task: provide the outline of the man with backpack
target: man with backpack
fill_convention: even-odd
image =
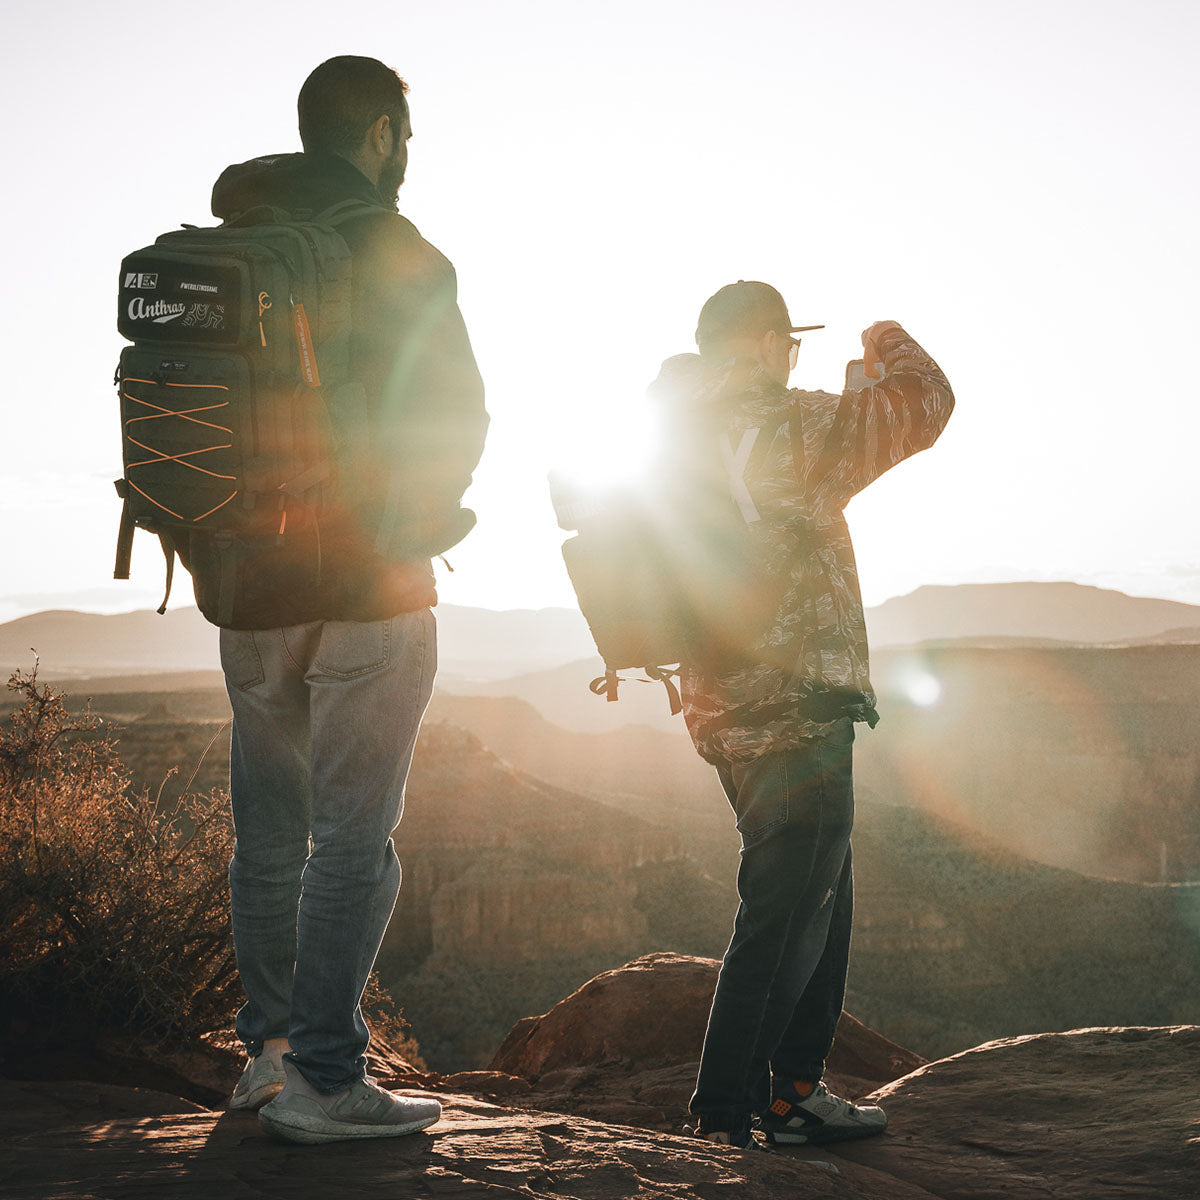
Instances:
[[[123,268],[123,286],[146,291],[124,305],[135,342],[170,338],[169,354],[127,349],[119,376],[127,409],[126,498],[193,573],[198,604],[221,628],[221,657],[233,710],[231,796],[237,839],[230,875],[235,949],[247,998],[236,1027],[250,1058],[229,1107],[258,1111],[264,1129],[286,1140],[314,1143],[405,1134],[426,1127],[441,1115],[436,1100],[392,1095],[365,1078],[368,1035],[359,1004],[399,891],[401,871],[390,836],[402,813],[405,781],[436,671],[433,558],[463,538],[475,521],[460,501],[481,454],[487,422],[482,385],[457,302],[455,270],[395,209],[412,133],[405,82],[375,59],[344,55],[316,67],[298,95],[302,153],[269,156],[226,169],[214,186],[212,207],[221,229],[168,235]],[[166,471],[198,488],[227,488],[191,505]],[[255,393],[252,419],[230,405],[239,386]],[[214,367],[222,336],[238,349]],[[209,439],[182,450],[184,436]]]
[[[666,360],[651,396],[661,405],[669,452],[663,471],[688,501],[675,507],[680,555],[696,561],[688,546],[708,541],[709,556],[737,577],[741,599],[709,612],[706,633],[702,594],[691,607],[698,632],[681,668],[685,719],[699,754],[713,764],[734,811],[742,843],[739,908],[719,976],[690,1109],[698,1117],[695,1133],[721,1144],[752,1145],[752,1128],[760,1128],[770,1142],[810,1144],[852,1139],[883,1131],[887,1118],[877,1106],[858,1106],[826,1092],[821,1079],[843,1003],[852,915],[850,836],[853,820],[851,761],[855,722],[877,722],[854,554],[843,512],[848,501],[892,465],[931,445],[942,432],[955,401],[942,370],[895,321],[874,324],[863,334],[864,360],[843,394],[788,390],[802,327],[794,326],[780,293],[762,282],[739,281],[716,292],[701,309],[696,337],[700,353]],[[727,585],[696,584],[696,591],[724,597],[735,594]],[[730,550],[711,554],[714,539],[725,538]]]

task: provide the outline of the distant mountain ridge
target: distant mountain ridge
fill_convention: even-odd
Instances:
[[[218,631],[193,607],[170,610],[161,616],[150,609],[118,614],[52,610],[23,616],[0,625],[0,667],[31,669],[36,652],[44,678],[63,678],[219,670]],[[595,651],[583,616],[576,610],[557,608],[501,611],[440,604],[435,611],[439,628],[440,671],[442,679],[492,680],[553,667]]]
[[[1200,640],[1200,606],[1156,598],[1132,597],[1122,592],[1069,582],[926,585],[904,596],[894,598],[866,611],[869,638],[873,647],[967,638],[1037,639],[1074,643],[1114,643],[1154,639],[1170,634],[1173,642],[1188,629]]]
[[[1078,584],[1041,582],[926,586],[866,611],[872,647],[965,639],[985,639],[1102,644],[1143,642],[1174,643],[1200,642],[1200,606],[1139,596]],[[148,610],[113,615],[50,609],[0,624],[0,666],[30,667],[36,649],[45,676],[72,677],[218,669],[217,633],[194,608],[170,610],[164,617]],[[467,690],[469,685],[537,674],[596,655],[583,615],[571,608],[501,611],[443,604],[437,610],[442,681],[453,690]]]

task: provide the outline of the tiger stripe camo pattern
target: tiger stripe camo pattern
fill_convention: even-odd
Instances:
[[[935,361],[899,326],[893,324],[876,338],[884,369],[882,381],[863,390],[836,394],[785,388],[759,368],[745,374],[744,364],[727,363],[715,372],[700,368],[696,355],[667,362],[689,361],[682,374],[694,380],[689,404],[717,410],[721,457],[728,471],[731,494],[746,520],[756,559],[780,588],[781,599],[767,631],[751,643],[742,661],[728,670],[685,663],[681,674],[685,721],[699,753],[710,762],[745,762],[826,735],[846,719],[877,723],[876,698],[870,682],[868,646],[857,569],[844,509],[849,500],[895,464],[934,444],[955,406],[950,385]],[[792,447],[804,457],[797,470]]]

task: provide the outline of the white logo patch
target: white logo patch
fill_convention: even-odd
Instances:
[[[723,462],[729,474],[730,488],[732,496],[747,523],[756,522],[761,518],[751,496],[745,480],[745,471],[760,429],[757,427],[744,430],[736,452],[727,434],[723,434],[720,439],[720,449]]]
[[[157,285],[157,273],[148,273],[126,272],[124,283],[124,288],[134,288],[146,290],[155,289]]]

